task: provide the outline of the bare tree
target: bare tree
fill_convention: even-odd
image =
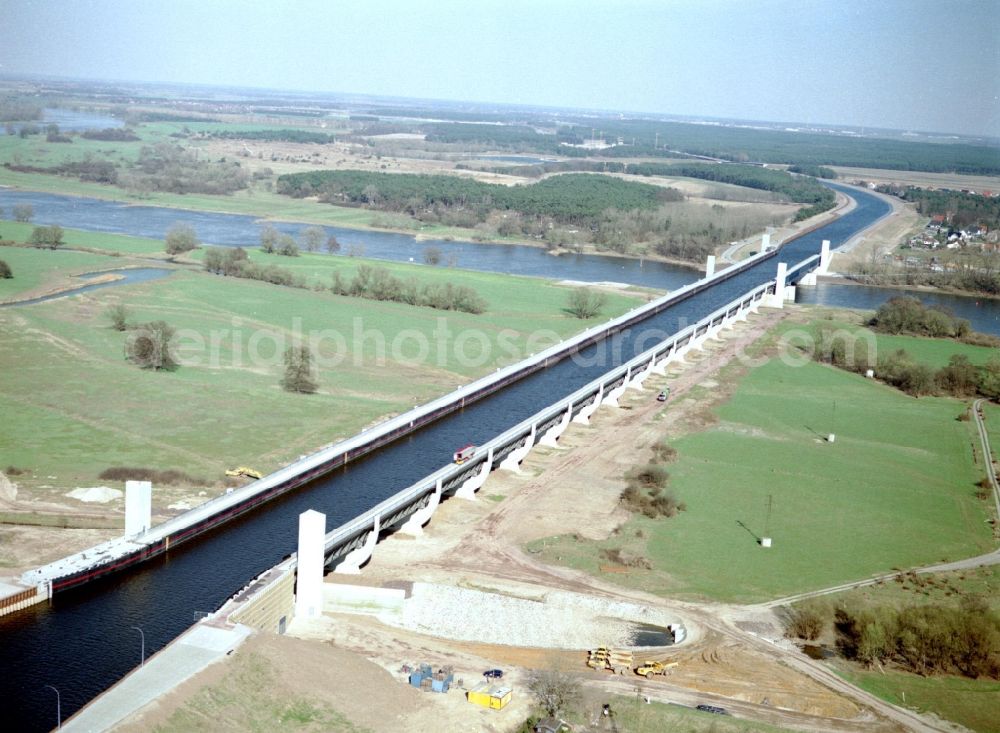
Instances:
[[[318,226],[305,227],[300,231],[300,235],[304,248],[309,252],[314,252],[319,250],[324,238],[324,230]]]
[[[424,249],[423,257],[425,264],[437,266],[442,260],[442,252],[439,247],[430,246]]]
[[[268,224],[261,228],[260,237],[260,245],[262,250],[266,253],[274,253],[276,249],[280,234],[272,224]]]
[[[581,686],[577,676],[555,669],[531,670],[528,675],[528,688],[534,696],[539,704],[549,716],[556,717],[578,704],[581,694]]]
[[[34,215],[33,205],[29,204],[18,204],[12,207],[12,214],[16,222],[26,223],[31,221]]]
[[[340,252],[341,246],[335,235],[331,234],[327,239],[326,245],[326,249],[329,254],[334,254]]]

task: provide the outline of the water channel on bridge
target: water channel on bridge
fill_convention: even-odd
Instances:
[[[448,417],[362,461],[320,479],[256,511],[136,569],[54,597],[51,605],[43,604],[0,620],[0,696],[5,702],[9,729],[28,731],[49,729],[53,718],[52,692],[43,686],[52,684],[61,691],[64,717],[69,715],[131,670],[139,661],[138,625],[144,630],[147,656],[165,645],[190,625],[198,613],[213,611],[250,579],[294,551],[298,514],[310,508],[326,513],[329,528],[335,527],[445,464],[456,446],[485,441],[635,355],[645,338],[657,331],[670,333],[725,304],[756,285],[773,278],[777,260],[772,259],[673,306],[618,337],[583,350],[580,357],[593,366],[580,366],[577,360],[567,360],[522,380],[497,394]],[[831,239],[835,247],[889,211],[887,204],[872,195],[851,191],[859,205],[844,217],[787,245],[780,259],[793,263],[818,252],[821,239]]]

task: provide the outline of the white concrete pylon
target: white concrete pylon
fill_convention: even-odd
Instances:
[[[769,296],[769,300],[768,305],[775,308],[783,308],[785,296],[785,285],[787,270],[787,263],[780,261],[777,265],[777,270],[775,284],[775,291],[773,295]]]
[[[326,529],[326,515],[314,510],[309,510],[299,515],[299,519],[295,613],[295,618],[314,618],[322,616],[324,563],[324,541]]]
[[[442,479],[437,479],[434,493],[428,496],[427,504],[423,508],[416,510],[404,524],[398,530],[399,533],[417,537],[423,535],[423,526],[428,522],[439,505],[443,488],[442,483]]]
[[[125,520],[124,537],[132,537],[148,531],[151,526],[151,481],[136,481],[130,480],[126,482],[125,505]]]
[[[375,516],[373,522],[373,529],[366,535],[362,545],[349,552],[334,569],[335,574],[360,574],[362,565],[368,561],[372,556],[377,543],[380,530],[380,516]]]
[[[816,270],[817,274],[824,275],[828,273],[831,257],[831,253],[830,248],[831,244],[830,240],[822,240],[819,266]]]
[[[714,276],[716,267],[716,259],[715,255],[708,255],[706,262],[706,268],[705,277],[710,278]]]

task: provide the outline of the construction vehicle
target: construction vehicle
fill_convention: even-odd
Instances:
[[[674,668],[678,666],[678,662],[645,661],[644,663],[635,669],[635,673],[648,679],[658,675],[666,675]]]
[[[633,666],[633,655],[630,650],[612,649],[605,647],[600,647],[596,649],[588,651],[588,655],[587,666],[598,670],[608,669],[612,671],[616,674],[624,675],[626,670],[631,670]]]
[[[230,469],[225,472],[226,475],[232,477],[246,477],[255,479],[259,479],[263,478],[263,474],[257,470],[244,466],[233,469]]]

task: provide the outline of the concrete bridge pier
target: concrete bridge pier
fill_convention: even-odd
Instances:
[[[422,508],[414,512],[406,522],[399,529],[397,532],[415,537],[423,535],[423,526],[428,523],[439,505],[442,492],[442,479],[438,479],[436,485],[434,493],[428,496],[427,504]]]
[[[361,565],[365,563],[372,557],[374,549],[377,543],[380,529],[380,519],[377,515],[374,519],[373,529],[370,530],[361,546],[349,552],[340,563],[336,565],[333,572],[340,574],[360,574]]]
[[[471,501],[475,501],[475,494],[485,483],[492,468],[493,460],[493,449],[489,448],[487,460],[482,464],[479,472],[465,481],[455,494],[456,497]]]
[[[651,368],[653,373],[659,376],[664,376],[666,373],[666,369],[673,357],[673,346],[666,353],[659,358],[658,362],[654,356],[652,367]]]
[[[598,390],[592,403],[583,407],[572,420],[574,423],[586,425],[590,424],[590,416],[594,414],[601,404],[603,397],[603,384]]]
[[[626,390],[630,377],[631,367],[628,367],[623,383],[609,391],[602,401],[602,406],[618,407],[618,400]]]
[[[539,444],[554,448],[558,447],[557,440],[565,431],[569,424],[572,417],[572,413],[573,405],[570,403],[561,421],[549,428],[539,441]]]
[[[536,426],[533,425],[529,434],[525,439],[525,444],[522,446],[513,450],[500,464],[498,468],[517,473],[521,473],[519,465],[528,454],[533,446],[536,433]]]
[[[643,383],[648,376],[652,373],[653,365],[653,359],[651,358],[649,363],[631,379],[626,382],[628,388],[643,391]]]

